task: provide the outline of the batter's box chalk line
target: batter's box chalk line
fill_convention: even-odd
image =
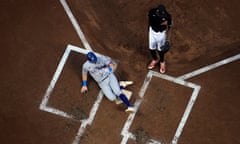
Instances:
[[[217,67],[239,59],[240,58],[240,54],[224,60],[198,70],[176,78],[167,75],[163,75],[159,73],[153,71],[149,71],[139,92],[140,99],[136,100],[134,105],[136,110],[135,113],[129,115],[127,119],[121,132],[122,138],[121,144],[126,144],[129,138],[135,140],[136,140],[136,136],[128,131],[131,125],[142,101],[146,90],[153,76],[160,78],[194,89],[194,90],[190,99],[180,122],[171,143],[176,144],[182,132],[184,126],[194,104],[200,90],[201,86],[188,82],[184,81],[184,79],[192,77],[202,73],[206,71],[206,70],[210,70]],[[51,94],[60,75],[69,56],[71,52],[75,52],[80,53],[85,55],[92,50],[88,50],[72,45],[68,45],[59,63],[52,79],[47,89],[40,105],[39,109],[59,116],[74,120],[74,116],[65,112],[47,105]],[[90,111],[88,119],[77,120],[82,123],[72,144],[78,144],[82,135],[84,134],[87,125],[91,125],[93,121],[99,106],[101,102],[104,94],[100,91],[95,102]],[[150,138],[149,143],[156,144],[160,144],[161,142]],[[99,56],[101,54],[95,53]]]
[[[55,86],[67,60],[69,56],[72,51],[86,55],[90,50],[88,50],[78,47],[72,45],[68,45],[59,63],[52,79],[46,91],[39,107],[39,109],[56,115],[74,120],[76,120],[73,115],[72,115],[60,110],[47,105],[50,98],[52,92]],[[101,102],[103,97],[103,93],[100,91],[95,102],[94,103],[90,111],[89,116],[87,119],[78,120],[81,122],[81,125],[76,136],[74,142],[73,140],[73,144],[78,144],[80,138],[83,134],[87,125],[91,125],[92,122],[95,116],[99,106]],[[96,55],[101,55],[97,53],[96,53]]]
[[[187,82],[181,79],[177,79],[175,78],[164,74],[164,75],[161,74],[153,71],[149,71],[140,90],[139,95],[140,99],[137,99],[134,105],[136,110],[136,112],[132,114],[129,115],[122,130],[121,134],[123,137],[121,143],[122,144],[126,144],[129,138],[136,140],[136,136],[133,133],[129,132],[129,129],[139,108],[143,100],[144,95],[150,83],[153,76],[156,77],[167,80],[174,83],[185,86],[186,87],[192,88],[193,90],[192,96],[190,98],[187,106],[179,124],[174,136],[173,137],[172,142],[173,144],[177,143],[178,140],[180,136],[184,126],[190,113],[193,106],[195,102],[201,87],[200,86],[190,82]],[[160,140],[151,139],[147,142],[150,144],[161,144]]]
[[[189,100],[188,104],[183,115],[173,138],[171,142],[173,144],[177,144],[179,138],[183,130],[185,124],[187,120],[193,106],[196,100],[198,95],[201,88],[199,85],[184,81],[185,80],[201,74],[221,66],[232,62],[240,59],[240,53],[236,55],[228,58],[215,63],[199,69],[189,73],[183,75],[176,78],[167,75],[163,75],[159,73],[150,70],[147,75],[141,88],[139,93],[140,99],[137,99],[135,103],[136,111],[135,113],[129,115],[129,116],[122,130],[121,134],[123,137],[121,144],[126,144],[129,138],[136,140],[136,136],[132,133],[128,131],[132,123],[141,103],[144,96],[146,90],[152,78],[152,76],[158,77],[169,81],[178,84],[194,89],[192,95]],[[161,144],[161,142],[157,140],[151,139],[147,142],[150,144]]]

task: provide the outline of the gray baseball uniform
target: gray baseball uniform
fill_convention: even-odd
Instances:
[[[113,63],[111,62],[113,61],[109,58],[104,56],[99,56],[97,57],[97,61],[96,63],[92,63],[88,61],[86,61],[83,65],[82,70],[82,74],[87,75],[89,71],[89,73],[98,84],[99,86],[102,90],[104,94],[109,100],[114,101],[117,97],[115,96],[119,96],[121,94],[121,90],[117,79],[116,77],[110,69],[109,71],[109,64]]]

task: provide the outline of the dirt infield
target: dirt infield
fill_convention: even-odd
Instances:
[[[159,74],[157,68],[152,71],[145,69],[150,59],[148,48],[147,11],[161,3],[155,0],[151,1],[140,0],[135,1],[108,0],[104,1],[84,0],[36,1],[18,1],[4,0],[0,6],[1,24],[1,50],[0,119],[0,144],[7,144],[103,144],[141,144],[152,143],[207,144],[235,144],[240,143],[239,132],[240,126],[239,91],[240,69],[240,39],[239,0],[217,1],[200,0],[196,1],[165,0],[161,1],[167,8],[172,15],[174,22],[171,34],[171,50],[166,54],[167,68],[167,73],[163,75]],[[118,67],[115,73],[120,80],[130,80],[135,83],[127,88],[133,92],[131,101],[137,108],[137,112],[132,115],[124,113],[125,106],[114,104],[101,95],[100,90],[92,79],[89,80],[89,91],[86,95],[80,94],[81,82],[81,65],[86,58],[82,52],[91,47],[96,52],[114,58],[118,63]],[[69,46],[76,48],[66,51]],[[80,25],[81,30],[75,28]],[[81,36],[85,36],[85,42]],[[69,15],[71,11],[73,18]],[[76,22],[72,21],[74,16]],[[69,54],[66,58],[64,54]]]

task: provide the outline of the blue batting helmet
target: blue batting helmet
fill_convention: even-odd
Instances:
[[[91,62],[92,63],[96,63],[97,61],[97,56],[92,52],[88,52],[87,56],[87,60]]]

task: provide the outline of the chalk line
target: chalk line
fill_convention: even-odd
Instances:
[[[139,108],[144,98],[145,93],[148,87],[153,76],[161,78],[177,84],[179,84],[193,89],[193,92],[191,98],[190,98],[187,106],[180,122],[174,136],[172,140],[172,143],[177,143],[178,140],[182,132],[184,126],[186,122],[197,97],[200,89],[200,86],[190,82],[187,82],[181,79],[177,79],[174,77],[169,76],[165,74],[164,75],[159,73],[159,72],[152,71],[150,70],[147,75],[141,88],[139,93],[140,99],[137,99],[134,105],[134,106],[136,110],[134,113],[129,115],[127,120],[126,121],[121,133],[123,137],[121,143],[122,144],[126,144],[129,138],[136,140],[136,136],[129,131],[129,129]],[[155,144],[161,144],[161,142],[153,139],[150,139],[148,143]]]
[[[73,118],[75,117],[74,116],[62,111],[52,107],[48,106],[47,105],[48,102],[50,98],[50,96],[62,71],[67,60],[69,56],[71,51],[78,52],[78,53],[87,54],[89,50],[83,49],[79,47],[71,45],[68,45],[59,63],[52,79],[47,89],[39,107],[39,109],[59,116],[67,118],[77,120]],[[80,138],[84,132],[87,125],[92,123],[92,121],[93,121],[99,106],[102,100],[103,96],[102,92],[100,91],[95,102],[94,103],[90,111],[89,116],[87,119],[79,120],[81,123],[81,125],[75,138],[73,142],[73,144],[77,144],[79,142]]]
[[[183,75],[177,78],[182,79],[188,79],[203,73],[213,69],[229,63],[234,61],[240,59],[240,54],[233,56],[229,58],[225,59],[213,64],[207,66],[194,71]]]
[[[60,0],[61,3],[64,8],[64,9],[67,14],[77,33],[83,44],[86,49],[91,50],[92,50],[92,49],[85,37],[76,19],[72,13],[66,1],[67,0]]]
[[[69,55],[71,50],[68,48],[67,47],[60,61],[52,79],[46,91],[42,101],[40,105],[40,109],[44,109],[44,106],[45,108],[48,102],[49,97],[50,99],[50,95],[52,92],[53,88],[54,88],[57,81],[61,73],[64,66]]]
[[[88,119],[83,121],[78,131],[77,135],[76,135],[74,140],[72,144],[78,144],[80,140],[80,139],[84,133],[87,125],[91,125],[92,124],[92,120],[93,121],[99,106],[102,100],[103,96],[103,94],[101,90],[98,95],[97,99],[94,104],[90,112],[90,115]]]

